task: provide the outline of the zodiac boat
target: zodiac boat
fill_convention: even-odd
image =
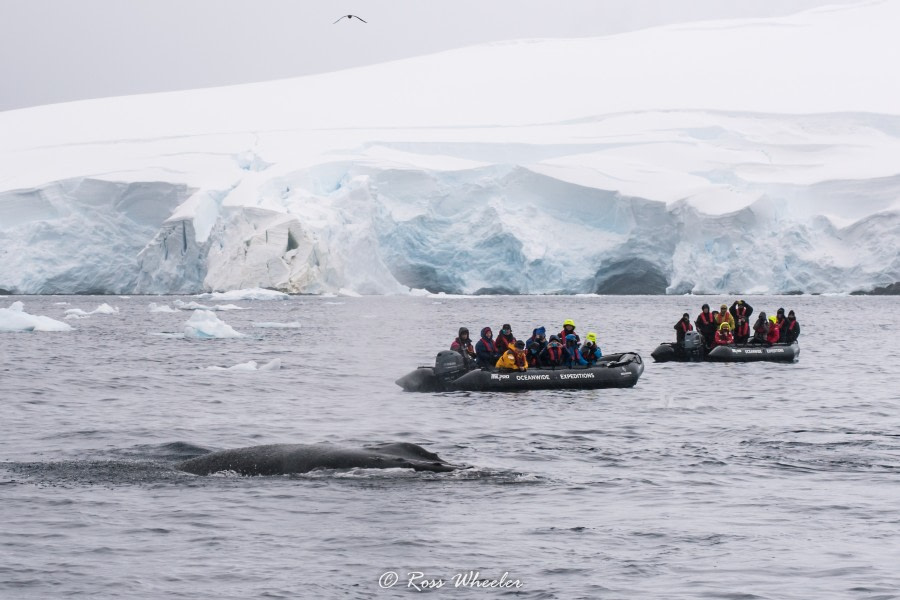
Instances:
[[[543,368],[531,368],[523,372],[492,369],[478,369],[466,364],[462,356],[458,352],[446,350],[438,353],[434,367],[422,366],[402,377],[395,382],[406,391],[423,392],[448,391],[507,391],[553,389],[588,389],[633,387],[644,370],[643,360],[638,353],[629,352],[604,356],[595,365],[584,367],[547,369]]]

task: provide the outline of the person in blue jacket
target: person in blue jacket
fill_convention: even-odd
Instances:
[[[486,327],[481,330],[481,338],[475,345],[476,360],[479,366],[483,368],[492,368],[500,357],[500,353],[496,344],[493,339],[493,334],[490,327]]]
[[[570,368],[577,364],[582,366],[586,366],[589,364],[582,355],[578,345],[578,337],[574,334],[568,334],[566,337],[566,344],[564,350],[564,364]]]

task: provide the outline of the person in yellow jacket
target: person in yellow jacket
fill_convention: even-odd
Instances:
[[[722,304],[715,318],[716,326],[716,330],[720,329],[723,323],[727,323],[729,326],[729,330],[734,330],[735,324],[734,316],[730,313],[726,304]]]
[[[514,347],[510,346],[501,356],[495,366],[500,369],[519,371],[526,371],[528,367],[527,360],[527,356],[525,350],[525,344],[523,340],[517,340]]]

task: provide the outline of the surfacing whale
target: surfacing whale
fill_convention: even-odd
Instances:
[[[327,444],[274,444],[219,451],[183,461],[176,465],[176,469],[198,475],[207,475],[224,471],[230,471],[249,476],[303,473],[318,469],[379,468],[410,468],[419,471],[446,472],[466,467],[449,464],[434,454],[415,444],[409,443],[389,443],[355,449],[344,448]]]

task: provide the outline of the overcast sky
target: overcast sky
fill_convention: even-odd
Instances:
[[[705,19],[783,15],[822,5],[844,3],[848,0],[331,0],[0,0],[0,110],[89,98],[215,86],[283,78],[335,70],[434,52],[494,40],[541,37],[579,37],[604,35],[664,24]],[[368,23],[352,20],[334,21],[343,15],[356,14]]]

